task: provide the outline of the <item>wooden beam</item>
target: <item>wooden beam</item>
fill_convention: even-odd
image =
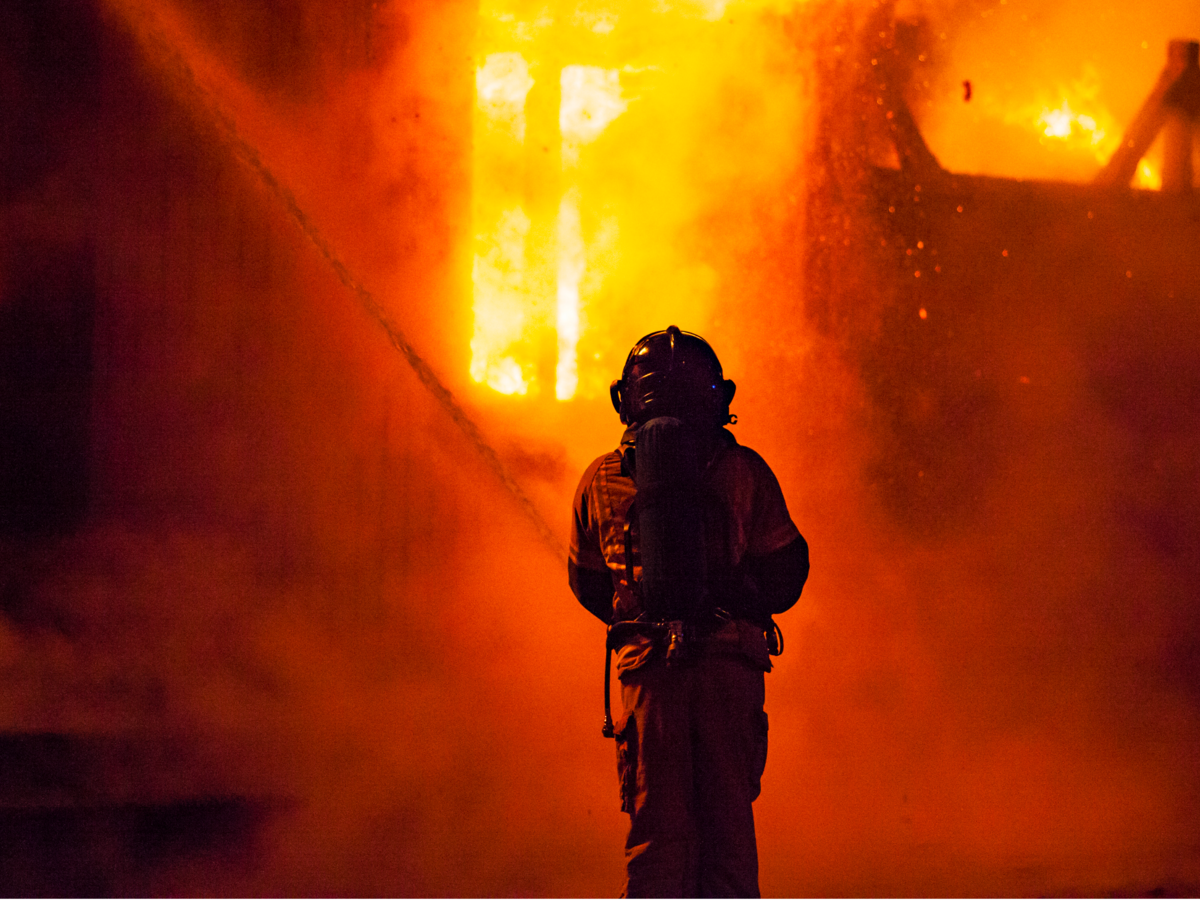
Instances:
[[[878,98],[882,103],[867,106],[876,115],[883,115],[887,133],[896,151],[901,170],[917,183],[928,182],[944,176],[945,172],[924,139],[904,95],[904,90],[912,80],[920,22],[894,18],[894,4],[881,4],[875,19],[869,26],[872,37],[879,35],[873,54],[878,61]]]
[[[1200,65],[1198,59],[1200,44],[1194,41],[1174,40],[1168,43],[1167,63],[1153,89],[1124,135],[1121,144],[1095,179],[1096,184],[1104,186],[1127,186],[1136,172],[1138,164],[1168,120],[1185,120],[1171,127],[1177,135],[1172,153],[1180,153],[1183,136],[1187,138],[1186,168],[1190,170],[1191,133],[1200,107]],[[1185,176],[1188,190],[1191,184],[1190,174],[1183,171],[1184,167],[1174,155],[1171,162],[1174,167],[1169,176],[1172,185],[1183,185]],[[1164,167],[1164,189],[1168,181],[1168,174]]]

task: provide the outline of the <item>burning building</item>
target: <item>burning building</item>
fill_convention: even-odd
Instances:
[[[617,889],[622,829],[608,744],[599,739],[602,637],[566,591],[561,551],[574,475],[619,434],[605,391],[633,340],[672,321],[710,337],[739,388],[737,434],[771,459],[814,556],[814,575],[801,606],[781,619],[789,650],[769,680],[772,750],[758,812],[766,894],[1193,894],[1200,881],[1198,746],[1200,693],[1196,495],[1200,226],[1189,170],[1188,43],[1162,68],[1167,40],[1200,33],[1195,9],[1169,4],[1090,15],[1071,5],[806,2],[533,3],[66,1],[6,5],[0,54],[3,252],[0,262],[0,666],[0,881],[11,894],[319,893],[591,895]]]

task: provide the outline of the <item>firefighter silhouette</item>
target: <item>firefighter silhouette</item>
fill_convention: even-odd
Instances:
[[[752,806],[766,761],[767,719],[764,709],[764,674],[782,648],[782,635],[771,617],[790,608],[799,597],[809,570],[808,546],[790,518],[777,478],[759,454],[739,444],[725,426],[737,420],[728,412],[735,390],[707,341],[673,326],[638,340],[611,390],[613,404],[627,428],[617,449],[596,459],[584,472],[575,495],[568,571],[570,586],[582,605],[609,626],[605,678],[605,735],[616,737],[621,805],[630,816],[624,897],[758,896],[758,860]],[[610,667],[614,654],[624,714],[614,724],[609,707]]]

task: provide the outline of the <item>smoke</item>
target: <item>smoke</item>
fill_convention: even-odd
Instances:
[[[189,851],[123,870],[120,893],[594,895],[618,888],[624,823],[616,807],[612,747],[599,737],[602,631],[570,598],[561,564],[528,509],[564,540],[571,490],[586,461],[614,445],[620,429],[603,393],[570,401],[498,397],[469,382],[474,4],[146,4],[113,1],[90,24],[101,57],[96,118],[61,140],[59,171],[79,172],[96,262],[87,519],[60,535],[4,538],[3,729],[106,737],[130,748],[139,765],[113,768],[93,788],[104,803],[162,803],[191,798],[246,797],[272,811],[254,828],[254,853],[234,862]],[[815,150],[823,109],[856,89],[829,60],[829,46],[861,47],[867,7],[728,4],[677,11],[698,39],[657,76],[677,83],[630,105],[606,130],[605,173],[641,172],[609,199],[645,205],[614,246],[613,308],[594,348],[610,371],[635,338],[672,318],[709,336],[738,388],[736,434],[773,464],[814,561],[803,602],[781,619],[788,649],[767,682],[772,745],[758,817],[765,894],[1171,893],[1197,884],[1197,620],[1194,516],[1197,274],[1189,211],[1063,191],[1007,193],[967,179],[914,205],[908,185],[862,168],[862,147],[823,157]],[[1091,45],[1113,117],[1126,122],[1161,65],[1162,37],[1197,25],[1164,4],[1138,19],[1152,51],[1120,50],[1132,13],[1090,16],[1064,5],[1031,9],[1010,3],[921,8],[933,38],[927,108],[914,103],[935,154],[953,171],[1030,175],[1011,153],[974,166],[957,90],[967,77],[989,104],[995,72],[1012,80],[1001,106],[1041,79],[1072,79]],[[813,263],[822,240],[845,248],[825,270]]]

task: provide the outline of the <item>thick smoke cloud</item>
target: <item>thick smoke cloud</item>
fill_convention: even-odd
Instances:
[[[91,316],[87,395],[80,501],[61,494],[59,526],[5,525],[0,660],[5,735],[65,734],[96,776],[63,792],[68,812],[234,799],[256,812],[236,827],[146,853],[136,836],[109,845],[108,879],[83,885],[123,893],[594,895],[618,889],[624,824],[616,808],[612,747],[599,737],[602,630],[569,597],[560,556],[461,424],[463,409],[561,544],[575,475],[619,436],[608,401],[539,402],[492,397],[468,382],[473,4],[113,3],[91,9],[15,7],[5,61],[12,109],[29,112],[53,153],[38,162],[31,137],[5,138],[10,168],[27,174],[5,187],[5,226],[59,260],[84,258],[81,286],[45,291],[41,268],[8,252],[3,313],[58,297]],[[765,894],[1178,893],[1200,884],[1196,584],[1196,312],[1200,288],[1192,207],[967,179],[915,195],[899,175],[868,169],[858,146],[818,153],[829,97],[853,94],[850,69],[825,64],[830,45],[857,47],[873,10],[830,3],[746,10],[770,40],[748,71],[730,59],[728,95],[744,101],[761,70],[764,103],[737,106],[720,134],[699,103],[685,115],[716,155],[684,162],[706,178],[664,255],[711,269],[714,299],[700,323],[739,385],[737,435],[773,463],[814,558],[803,603],[781,619],[788,649],[767,682],[772,751],[757,810]],[[1124,13],[1089,17],[1066,5],[1030,11],[1011,3],[916,8],[936,36],[931,86],[1011,74],[1014,93],[1033,76],[1004,57],[1039,58],[1052,79],[1073,78],[1080,46],[1095,44],[1114,117],[1126,122],[1162,65],[1123,47]],[[977,164],[946,97],[916,113],[948,168],[1002,175],[1061,174]],[[452,408],[429,389],[311,238],[317,233],[461,404]],[[763,126],[754,109],[776,111],[796,148],[772,140],[766,167],[740,179],[739,121]],[[1151,49],[1198,24],[1165,3],[1142,17]],[[67,34],[88,51],[74,75],[42,60]],[[64,80],[93,92],[75,107],[52,89]],[[612,323],[611,344],[632,343],[641,325]],[[1043,34],[1077,53],[1059,70]],[[299,224],[270,181],[287,189],[306,219]],[[819,266],[821,243],[845,248]]]

